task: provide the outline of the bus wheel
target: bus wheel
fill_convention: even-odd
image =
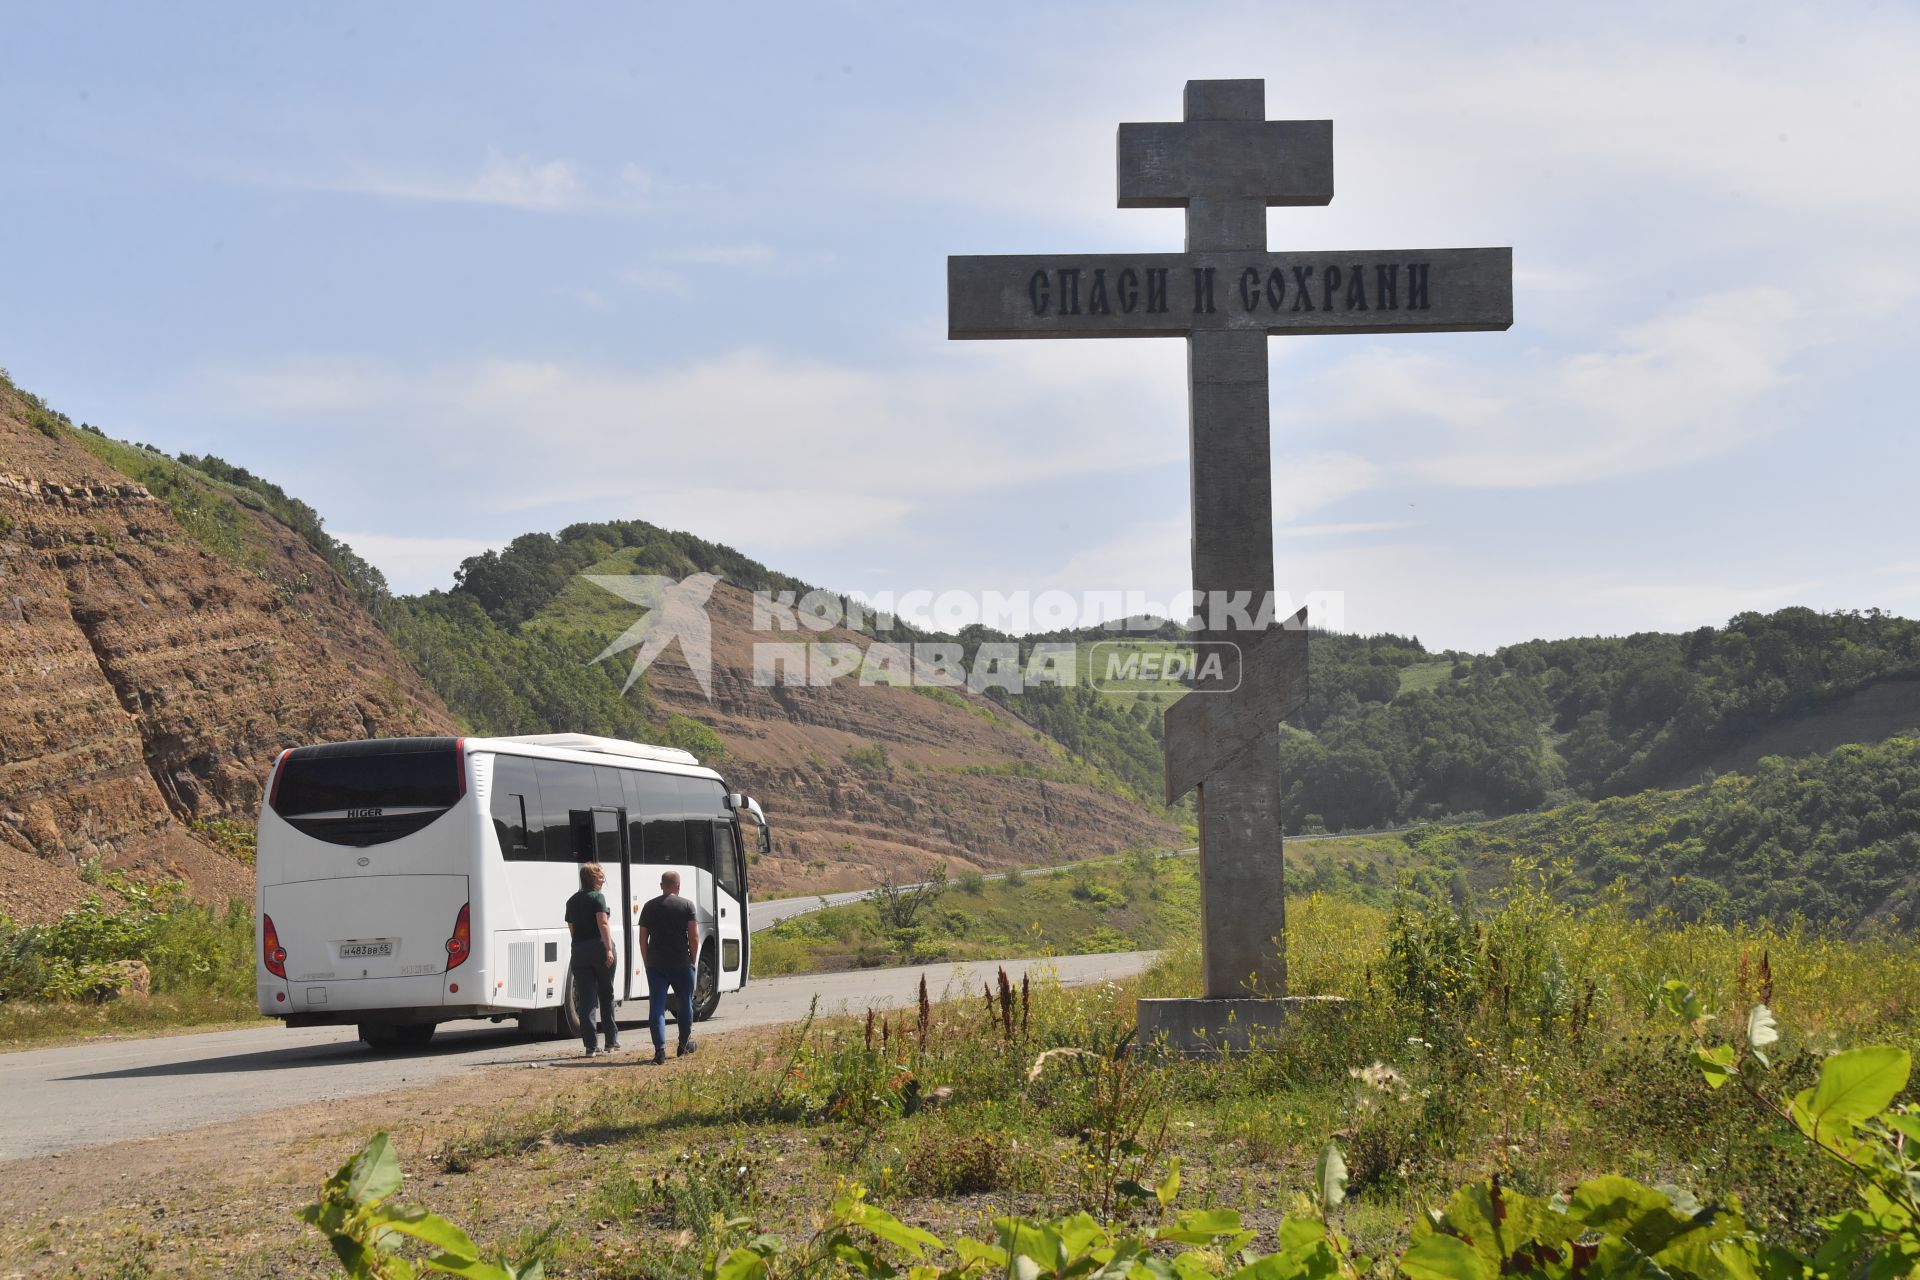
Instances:
[[[406,1024],[377,1023],[358,1025],[360,1038],[372,1050],[378,1052],[426,1048],[433,1037],[436,1027],[434,1023],[416,1023]]]
[[[716,952],[710,944],[702,953],[697,969],[693,1003],[695,1021],[704,1021],[710,1018],[717,1009],[720,999],[718,984]]]
[[[437,1023],[424,1023],[406,1024],[396,1028],[396,1047],[403,1049],[423,1049],[431,1042],[436,1031]]]
[[[575,998],[574,975],[569,967],[563,983],[561,1004],[555,1015],[556,1034],[560,1037],[578,1039],[583,1035]]]

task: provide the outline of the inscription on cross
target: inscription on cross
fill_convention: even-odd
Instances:
[[[1268,121],[1261,80],[1188,81],[1182,122],[1118,126],[1118,202],[1121,207],[1184,207],[1187,251],[1177,254],[958,256],[949,258],[949,336],[954,339],[1178,336],[1188,339],[1193,585],[1201,600],[1254,601],[1252,629],[1202,631],[1199,643],[1238,659],[1216,689],[1199,684],[1166,713],[1167,802],[1198,786],[1205,992],[1209,999],[1284,995],[1284,888],[1277,747],[1278,724],[1305,704],[1306,618],[1275,620],[1267,608],[1275,585],[1266,338],[1271,334],[1384,333],[1507,329],[1512,321],[1510,248],[1269,253],[1266,235],[1267,207],[1328,204],[1334,195],[1331,121]]]

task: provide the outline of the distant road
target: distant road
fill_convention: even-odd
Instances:
[[[352,1028],[287,1029],[277,1026],[191,1035],[107,1041],[0,1054],[0,1161],[53,1157],[64,1151],[149,1137],[314,1102],[360,1096],[439,1081],[473,1068],[504,1064],[572,1063],[584,1068],[577,1041],[531,1041],[510,1028],[482,1021],[444,1023],[430,1048],[415,1053],[375,1055],[359,1044]],[[1064,983],[1077,984],[1129,977],[1145,968],[1153,953],[1133,952],[1081,957],[993,960],[755,980],[745,992],[724,997],[715,1018],[699,1026],[706,1035],[799,1021],[817,996],[823,1013],[912,1004],[922,974],[937,994],[965,971],[990,973],[1001,964],[1013,973],[1051,969]],[[649,1046],[639,1007],[629,1005],[621,1016],[627,1052],[605,1061],[608,1068],[639,1067]]]
[[[752,902],[749,906],[749,932],[759,932],[789,918],[829,907],[845,905],[869,898],[878,893],[878,888]],[[1364,831],[1290,836],[1285,839],[1288,844],[1363,836],[1395,834],[1415,828],[1409,826]],[[1068,871],[1083,863],[1071,863],[1022,870],[1021,875],[1045,875]],[[1159,851],[1156,857],[1174,857],[1197,852],[1197,845]],[[1009,873],[1001,872],[985,875],[986,880],[1004,880]]]

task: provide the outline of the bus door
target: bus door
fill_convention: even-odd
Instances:
[[[744,979],[746,937],[747,933],[745,880],[742,853],[737,842],[735,824],[730,818],[714,821],[714,872],[718,901],[716,932],[718,943],[718,988],[722,991],[736,989]]]
[[[609,914],[615,946],[617,971],[624,976],[615,983],[615,995],[622,1000],[630,997],[633,967],[627,958],[633,955],[634,929],[633,895],[635,890],[632,852],[629,846],[624,808],[596,807],[593,811],[593,857],[608,874]]]

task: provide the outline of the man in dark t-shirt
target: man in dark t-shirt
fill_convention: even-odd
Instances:
[[[615,955],[607,902],[601,890],[605,882],[604,870],[594,862],[579,867],[580,890],[568,899],[564,915],[572,938],[570,961],[573,997],[587,1057],[597,1053],[594,1018],[597,1005],[608,1053],[620,1049],[614,1014],[613,978]]]
[[[669,987],[674,995],[674,1011],[678,1026],[678,1054],[694,1053],[692,996],[695,979],[695,958],[698,954],[698,927],[694,903],[678,895],[681,884],[679,872],[668,870],[661,877],[662,894],[643,906],[639,919],[639,939],[643,964],[647,975],[650,1006],[650,1026],[656,1064],[665,1061],[665,1035],[664,1016]]]

